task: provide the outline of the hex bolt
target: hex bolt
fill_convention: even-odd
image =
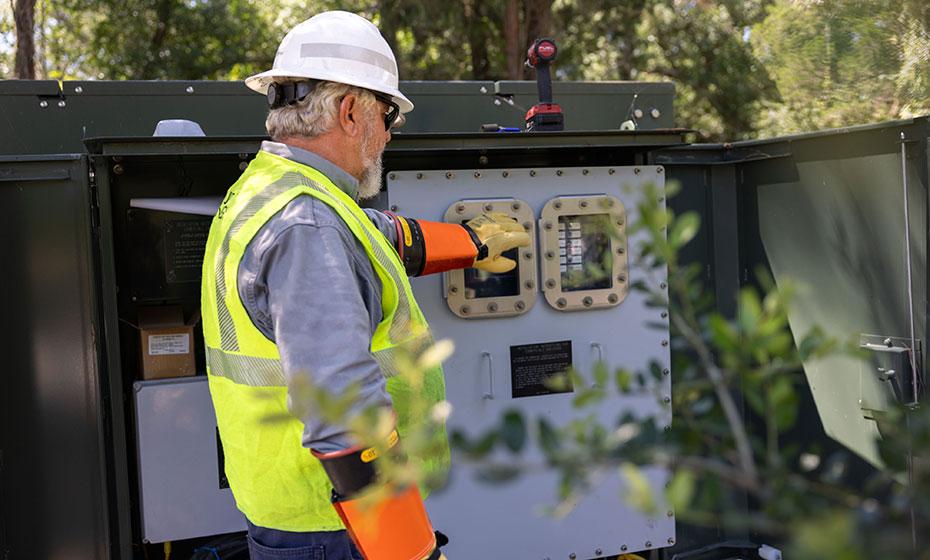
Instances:
[[[602,555],[603,552],[601,548],[597,548],[595,551],[595,554],[599,556]]]
[[[492,302],[487,305],[487,309],[488,311],[493,313],[498,311],[498,304],[494,302]]]
[[[524,285],[527,290],[531,290],[534,289],[535,284],[531,281],[526,281]]]
[[[643,118],[644,114],[642,110],[637,108],[633,112],[633,114],[634,118],[639,119]]]
[[[247,168],[249,164],[246,162],[240,162],[238,165],[238,169],[241,171],[245,171]]]
[[[626,551],[628,550],[628,546],[624,544],[622,545],[621,545],[620,549],[625,552]]]
[[[650,541],[646,541],[645,543],[645,547],[647,548],[651,548],[652,546],[652,542]]]
[[[608,295],[608,302],[612,304],[614,304],[618,302],[619,301],[619,297],[616,293],[612,293]]]
[[[450,285],[449,288],[449,292],[453,294],[457,293],[458,291],[458,287],[455,285]]]
[[[58,103],[58,107],[63,108],[66,106],[66,101],[64,100],[60,100]]]
[[[574,552],[569,554],[569,559],[571,560],[575,560],[577,557],[576,552],[575,554]]]
[[[663,399],[663,402],[667,404],[668,404],[671,402],[671,398],[669,396],[665,396]]]
[[[665,197],[660,196],[658,199],[658,202],[663,202],[665,201]]]
[[[656,168],[656,173],[661,174],[664,172],[664,168],[660,166]]]
[[[474,178],[478,179],[481,178],[481,173],[477,171],[473,173],[474,177]]]
[[[669,545],[674,545],[675,541],[673,538],[669,538],[668,537],[667,542]]]
[[[551,289],[556,287],[556,281],[553,279],[550,279],[546,280],[545,285],[546,287]]]
[[[666,347],[669,345],[669,341],[667,340],[662,340],[661,342],[661,346]]]
[[[563,176],[564,174],[565,173],[561,170],[557,170],[556,173],[557,176]]]
[[[641,173],[641,169],[637,167],[638,168],[634,168],[634,174],[639,175]]]
[[[76,86],[74,92],[79,94],[82,93],[83,93],[83,87],[81,86]]]
[[[562,202],[560,201],[556,201],[553,203],[553,207],[558,210],[562,208]]]
[[[585,208],[589,205],[588,201],[584,200],[583,200],[579,202],[579,207],[584,208]]]
[[[493,211],[493,205],[491,204],[485,204],[483,208],[484,208],[484,211],[489,212]]]
[[[622,274],[617,277],[618,282],[622,283],[626,281],[626,276]]]
[[[552,230],[553,226],[554,225],[550,222],[545,222],[544,225],[544,229],[548,230]]]
[[[555,255],[555,254],[553,251],[549,250],[550,251],[546,251],[545,256],[548,259],[553,259]]]
[[[468,305],[464,305],[460,308],[460,312],[464,315],[466,315],[470,313],[470,308]]]
[[[124,173],[124,169],[122,165],[121,164],[117,164],[113,166],[113,173],[117,175],[120,175]]]
[[[445,177],[450,180],[454,178],[455,174],[450,171],[445,173]]]
[[[615,169],[611,168],[608,170],[608,174],[610,175],[614,175],[616,171]]]
[[[663,375],[667,376],[671,373],[670,372],[669,368],[664,368],[662,371],[662,373]]]
[[[483,166],[488,164],[488,160],[489,161],[487,156],[481,155],[483,156],[479,156],[479,165],[481,165]]]
[[[587,169],[583,169],[582,172],[583,175],[589,175],[590,171]]]
[[[593,298],[589,296],[587,296],[583,298],[582,302],[584,306],[589,307],[594,304],[593,303]]]
[[[664,431],[669,432],[671,429],[671,425],[667,425],[664,427]]]
[[[487,88],[485,86],[481,86],[479,89],[480,93],[484,94],[488,92]]]
[[[530,169],[529,174],[531,177],[535,177],[537,173],[535,170],[531,170]]]
[[[619,254],[623,254],[624,252],[624,248],[622,247],[618,247],[616,251]]]
[[[668,510],[666,514],[668,518],[669,517],[670,518],[674,516],[674,512],[672,510]],[[669,539],[670,541],[673,539]]]
[[[396,205],[392,205],[391,204],[390,209],[392,212],[396,212],[398,210],[398,206]]]
[[[525,252],[524,255],[524,259],[526,260],[530,260],[534,257],[533,256],[532,252]]]
[[[464,212],[466,208],[465,205],[461,204],[458,204],[455,209],[457,213],[461,213],[460,214]]]
[[[186,93],[190,94],[194,93],[194,89],[193,86],[188,86],[185,91],[186,91]]]
[[[557,307],[562,308],[566,307],[567,303],[567,301],[563,298],[559,298],[556,302]]]
[[[657,119],[661,116],[661,112],[657,108],[653,108],[650,112],[651,117],[655,119]]]
[[[507,178],[508,178],[510,174],[509,171],[503,171],[502,173],[502,177]]]
[[[419,171],[416,175],[416,177],[418,180],[422,180],[424,175],[420,172]]]
[[[667,311],[663,311],[660,313],[660,317],[663,318],[663,319],[668,317],[668,313]]]
[[[521,206],[519,202],[516,202],[512,203],[511,207],[513,211],[517,211],[520,210]]]
[[[43,100],[39,102],[39,106],[42,108],[44,108],[48,107],[48,102],[45,100]]]
[[[523,222],[522,226],[523,226],[525,230],[529,231],[532,229],[533,225],[531,222],[527,221],[528,222]]]
[[[526,305],[522,300],[519,300],[515,302],[514,306],[517,311],[522,311],[525,309]]]
[[[389,179],[391,180],[395,180],[397,176],[396,175],[395,173],[390,173],[389,175]]]
[[[661,290],[662,289],[666,289],[667,287],[667,286],[666,282],[660,282],[659,286]]]

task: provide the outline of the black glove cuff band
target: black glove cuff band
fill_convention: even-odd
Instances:
[[[489,252],[487,245],[483,244],[478,236],[470,226],[466,224],[461,225],[466,231],[475,245],[478,252],[477,256],[475,260],[478,261],[488,258]]]
[[[376,477],[376,471],[374,465],[374,461],[365,463],[362,459],[363,450],[360,449],[349,454],[332,457],[320,457],[321,463],[333,487],[333,501],[339,501],[350,499],[362,490],[374,482]]]
[[[420,225],[416,220],[409,218],[398,217],[406,221],[410,231],[411,243],[408,245],[405,241],[401,241],[404,245],[403,262],[407,275],[415,277],[422,275],[426,262],[425,240]]]

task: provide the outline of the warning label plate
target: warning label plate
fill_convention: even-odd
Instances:
[[[556,390],[546,385],[546,381],[555,375],[567,371],[572,365],[572,340],[567,340],[525,345],[511,346],[510,349],[512,398],[554,394],[574,391],[570,384],[563,390]]]

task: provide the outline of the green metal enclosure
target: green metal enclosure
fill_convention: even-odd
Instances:
[[[134,212],[128,201],[140,197],[222,195],[259,148],[265,102],[238,84],[201,82],[127,83],[75,82],[0,82],[0,112],[6,133],[0,136],[0,205],[11,263],[2,278],[8,303],[2,327],[12,361],[0,383],[0,558],[144,558],[140,535],[132,399],[139,359],[134,320],[139,305],[172,302],[191,314],[199,307],[199,280],[168,264],[171,244],[166,232],[174,227],[202,228],[209,218]],[[533,100],[534,84],[518,82],[409,83],[401,86],[417,106],[403,133],[396,135],[384,157],[385,170],[662,165],[684,188],[670,203],[676,211],[696,210],[704,227],[685,250],[683,261],[703,263],[704,279],[725,315],[736,315],[735,294],[761,264],[778,280],[791,277],[811,287],[789,318],[795,335],[818,323],[836,337],[874,335],[927,344],[928,144],[929,122],[926,118],[784,138],[722,145],[685,145],[683,131],[674,129],[672,84],[556,84],[555,95],[566,111],[566,133],[490,134],[477,132],[482,122],[516,126]],[[888,404],[868,367],[840,361],[805,368],[811,395],[802,420],[806,438],[828,437],[875,464],[874,423],[860,401]],[[208,135],[204,138],[150,138],[157,121],[168,117],[199,121]],[[675,551],[742,535],[721,527],[715,531],[680,531]],[[616,130],[635,108],[646,110],[638,131]],[[198,371],[204,371],[203,347],[197,348]],[[911,245],[904,243],[906,222]]]

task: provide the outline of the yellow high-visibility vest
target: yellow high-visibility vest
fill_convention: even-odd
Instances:
[[[299,195],[310,195],[327,204],[339,215],[363,247],[382,285],[382,318],[372,338],[370,349],[382,368],[393,403],[401,438],[446,395],[441,368],[432,369],[423,376],[409,376],[395,367],[396,353],[424,347],[432,341],[426,320],[413,297],[406,273],[397,253],[357,204],[316,169],[261,150],[238,181],[230,188],[211,226],[203,264],[202,313],[209,385],[225,457],[225,472],[238,507],[254,525],[286,531],[331,531],[345,528],[331,504],[331,485],[319,462],[302,445],[303,423],[288,413],[286,381],[277,347],[252,322],[238,295],[237,272],[247,245],[267,221]],[[436,431],[432,455],[419,458],[428,474],[449,468],[449,451],[445,429]]]

